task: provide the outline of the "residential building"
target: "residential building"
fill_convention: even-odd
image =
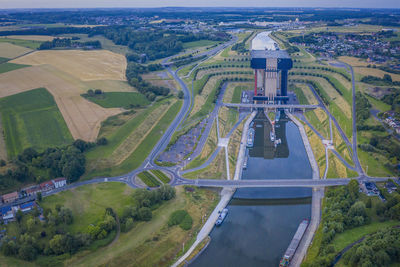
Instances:
[[[67,182],[66,178],[57,178],[53,180],[52,179],[53,185],[54,183],[55,188],[59,188],[64,186],[68,183]]]
[[[17,192],[16,191],[8,194],[3,195],[2,198],[3,203],[10,203],[18,199],[18,197],[19,197]]]

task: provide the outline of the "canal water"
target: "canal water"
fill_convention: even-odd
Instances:
[[[311,189],[307,188],[247,188],[237,190],[228,206],[229,212],[221,227],[215,227],[211,233],[211,242],[202,254],[190,265],[191,267],[212,266],[220,267],[225,266],[250,266],[254,267],[261,266],[278,266],[280,261],[300,223],[304,219],[310,219],[311,211]],[[247,167],[243,172],[242,179],[312,179],[312,171],[300,133],[296,125],[282,112],[279,117],[279,121],[272,125],[263,112],[258,112],[251,125],[255,130],[254,146],[248,150],[249,157]],[[274,126],[275,134],[271,135],[271,131]]]

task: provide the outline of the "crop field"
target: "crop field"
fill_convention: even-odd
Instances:
[[[19,46],[6,42],[2,41],[1,37],[0,39],[0,57],[5,58],[11,59],[22,55],[32,51],[31,49],[25,47]],[[25,64],[28,65],[30,64]]]
[[[4,63],[0,64],[0,74],[3,73],[11,71],[22,68],[27,67],[28,67],[27,65],[23,65],[11,63],[5,62],[7,63]]]
[[[347,56],[342,56],[338,58],[340,59],[339,60],[348,64],[354,67],[365,67],[369,65],[371,63],[369,63],[364,60],[359,59],[359,58]]]
[[[83,92],[84,94],[88,88],[76,78],[66,73],[60,71],[49,65],[37,66],[28,67],[0,74],[0,97],[6,96],[30,90],[36,88],[44,87],[52,94],[65,120],[72,135],[76,139],[80,139],[88,141],[94,141],[97,137],[100,127],[101,122],[110,116],[120,113],[121,109],[105,109],[87,100],[80,96]]]
[[[0,37],[0,38],[13,39],[23,40],[40,41],[52,41],[52,40],[57,37],[46,35],[7,35],[9,36],[4,36]]]
[[[379,69],[375,68],[357,67],[354,68],[355,73],[360,75],[361,76],[367,76],[369,75],[381,78],[386,74],[389,74],[392,78],[393,81],[400,81],[400,75],[398,74],[389,73]]]
[[[133,87],[129,85],[127,81],[115,80],[94,80],[92,81],[85,81],[83,82],[84,86],[88,88],[89,89],[99,89],[103,91],[104,92],[137,92],[137,90]]]
[[[82,95],[87,99],[105,108],[130,107],[134,107],[145,106],[150,103],[144,95],[140,93],[134,92],[106,92],[100,95],[89,96],[86,94]]]
[[[157,187],[161,185],[161,183],[151,174],[147,171],[143,171],[137,175],[140,180],[148,186],[151,187]]]
[[[14,157],[28,147],[33,147],[40,150],[52,146],[56,146],[68,144],[72,142],[72,137],[68,130],[67,126],[60,112],[57,107],[53,97],[43,88],[38,89],[10,96],[0,99],[0,110],[2,118],[2,124],[4,129],[8,155]]]
[[[107,50],[95,50],[91,51],[75,50],[43,50],[41,51],[37,51],[12,61],[12,63],[31,65],[39,65],[48,64],[83,81],[98,80],[126,80],[125,71],[127,65],[125,57]]]

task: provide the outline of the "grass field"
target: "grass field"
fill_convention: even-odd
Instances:
[[[226,170],[225,150],[223,149],[222,149],[211,163],[206,167],[202,169],[184,174],[183,177],[190,179],[227,179]]]
[[[85,231],[90,224],[95,224],[103,219],[104,212],[107,207],[111,207],[118,215],[122,216],[122,211],[125,206],[133,204],[133,200],[132,196],[135,190],[125,184],[114,182],[103,183],[92,185],[87,185],[63,192],[44,198],[41,204],[42,208],[50,208],[54,210],[56,205],[59,204],[72,210],[75,222],[67,227],[73,233]]]
[[[45,88],[41,88],[10,96],[0,99],[0,108],[8,153],[9,157],[14,157],[24,149],[29,147],[33,147],[40,150],[52,146],[56,146],[68,144],[73,140],[65,122],[51,94]]]
[[[143,171],[137,175],[140,180],[148,186],[151,187],[157,187],[161,185],[161,183],[151,174],[147,171]]]
[[[140,93],[134,92],[106,92],[100,95],[89,96],[86,94],[83,95],[85,98],[105,108],[109,108],[126,107],[126,108],[133,107],[145,106],[150,103],[144,95]]]
[[[320,139],[307,125],[304,125],[304,128],[308,137],[311,146],[313,151],[313,153],[319,167],[319,171],[320,177],[323,177],[326,166],[325,148]]]
[[[167,183],[169,183],[171,179],[163,172],[159,170],[151,170],[150,172],[154,175],[161,181],[166,184]]]
[[[42,41],[34,40],[29,40],[13,38],[9,38],[5,37],[7,38],[0,38],[0,42],[8,43],[19,46],[27,48],[34,50],[38,48],[43,43]]]
[[[78,253],[64,263],[68,266],[170,266],[173,262],[182,252],[182,243],[186,244],[184,247],[186,251],[194,241],[196,234],[200,229],[202,221],[202,216],[210,214],[218,201],[218,196],[217,192],[204,189],[197,189],[193,192],[186,192],[182,187],[178,187],[176,198],[164,203],[154,211],[152,220],[148,222],[138,222],[133,229],[126,233],[122,233],[117,241],[111,246],[104,247],[92,252],[88,251]],[[175,211],[185,209],[193,219],[193,225],[191,230],[185,231],[178,226],[168,227],[167,223],[170,215]]]
[[[24,65],[11,63],[5,62],[7,63],[1,63],[0,66],[0,74],[3,73],[15,70],[26,67],[28,67],[28,65]]]
[[[220,43],[218,41],[206,40],[198,40],[200,41],[187,42],[183,43],[183,48],[186,49],[194,48],[198,47],[209,46]]]
[[[32,51],[31,49],[24,47],[16,45],[6,42],[2,41],[1,37],[0,39],[0,57],[5,58],[11,59],[22,55]]]
[[[182,105],[182,101],[176,101],[160,119],[151,129],[136,147],[132,153],[119,165],[103,169],[98,165],[99,169],[93,169],[84,176],[87,178],[97,176],[101,176],[106,175],[110,176],[123,174],[128,172],[140,166],[140,164],[144,161],[170,124],[173,120],[179,111]]]

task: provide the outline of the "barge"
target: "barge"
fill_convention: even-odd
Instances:
[[[308,226],[309,222],[308,220],[303,220],[300,224],[290,244],[281,260],[279,265],[280,267],[284,267],[289,266],[290,262],[292,259],[295,253],[306,230]]]

